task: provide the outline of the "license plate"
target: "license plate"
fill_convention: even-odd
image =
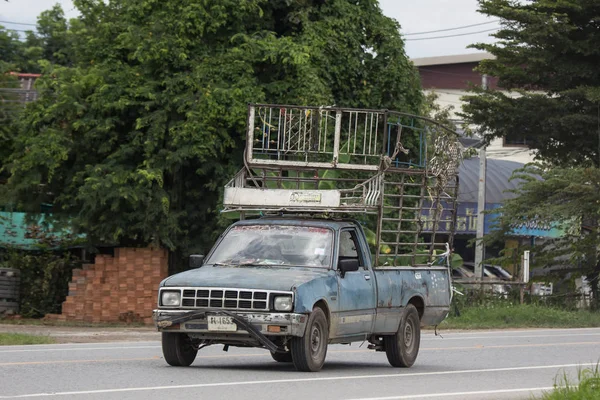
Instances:
[[[231,317],[217,316],[208,316],[208,331],[221,331],[234,332],[237,330],[237,326]]]

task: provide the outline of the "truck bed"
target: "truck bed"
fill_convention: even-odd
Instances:
[[[422,315],[421,319],[422,325],[431,326],[439,324],[446,316],[449,310],[451,298],[451,288],[449,272],[445,266],[434,266],[432,267],[378,267],[374,269],[377,285],[377,316],[376,331],[381,332],[387,330],[387,325],[394,326],[396,318],[388,314],[397,313],[398,308],[406,305],[411,298],[418,297],[424,302],[417,308]]]

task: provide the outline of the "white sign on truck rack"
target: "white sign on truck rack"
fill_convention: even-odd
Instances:
[[[268,189],[250,188],[230,187],[225,189],[224,196],[224,204],[230,206],[243,206],[286,207],[312,207],[316,206],[323,207],[340,207],[341,194],[339,190],[294,190],[280,189],[276,190]]]

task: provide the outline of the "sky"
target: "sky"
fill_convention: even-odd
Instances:
[[[498,27],[494,19],[481,14],[477,12],[478,5],[477,0],[380,0],[380,5],[384,14],[398,21],[401,26],[401,33],[405,35],[407,55],[411,58],[429,57],[479,52],[475,49],[467,49],[468,45],[477,42],[490,42],[494,39],[489,36],[491,30]],[[71,0],[11,0],[7,2],[0,0],[0,24],[11,29],[27,29],[32,27],[25,25],[10,24],[6,22],[14,22],[35,24],[37,16],[43,11],[50,8],[57,3],[61,4],[68,18],[76,16],[78,11],[74,8]],[[484,24],[461,29],[425,34],[416,33],[455,28],[474,24]],[[449,35],[462,35],[443,38],[438,37]]]

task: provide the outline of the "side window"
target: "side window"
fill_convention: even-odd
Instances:
[[[340,259],[357,259],[360,267],[364,267],[364,261],[357,237],[356,231],[352,230],[343,230],[340,235],[339,256]]]

